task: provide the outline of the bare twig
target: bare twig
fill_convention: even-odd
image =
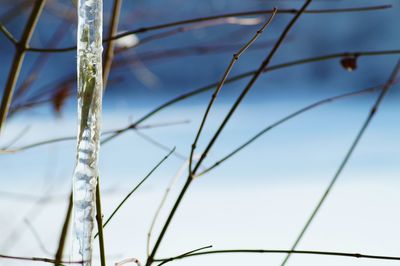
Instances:
[[[364,51],[344,52],[329,54],[307,58],[290,61],[270,66],[268,68],[264,69],[263,73],[301,65],[306,64],[319,62],[331,60],[339,58],[348,57],[355,57],[359,58],[362,57],[383,56],[400,54],[400,50],[385,50],[381,51]],[[217,83],[213,83],[206,86],[201,87],[180,95],[160,105],[149,112],[132,124],[122,129],[117,131],[107,139],[103,140],[107,142],[125,132],[129,130],[133,127],[138,125],[142,123],[162,110],[174,104],[185,100],[213,89],[219,84]],[[250,71],[228,78],[225,82],[225,84],[232,83],[243,79],[253,75],[256,71]],[[46,100],[43,102],[47,102],[51,100]],[[5,153],[5,150],[0,152]],[[66,80],[62,81],[66,83]],[[9,153],[13,151],[8,151]]]
[[[359,58],[363,56],[367,57],[372,56],[379,56],[400,54],[400,50],[387,50],[383,51],[370,51],[360,52],[362,51],[336,53],[313,57],[291,61],[284,63],[273,65],[267,68],[264,68],[263,73],[267,72],[300,65],[305,64],[318,62],[330,60],[345,57],[355,57]],[[187,99],[215,88],[219,83],[213,83],[208,85],[191,91],[180,95],[160,105],[149,112],[132,124],[137,126],[162,110],[177,103]],[[257,71],[249,71],[226,79],[225,84],[232,83],[243,79],[255,74]],[[103,141],[107,142],[118,136],[126,131],[130,129],[130,127],[127,127],[115,133]]]
[[[96,191],[96,218],[98,230],[99,242],[100,258],[101,266],[106,266],[106,262],[105,249],[104,243],[103,224],[103,219],[101,203],[101,194],[99,182],[100,178],[98,176],[97,180]]]
[[[45,65],[51,54],[40,54],[32,65],[28,73],[27,74],[27,78],[25,78],[20,86],[15,90],[15,94],[14,99],[16,101],[23,95],[28,91],[29,87],[36,81],[39,73]],[[66,21],[62,21],[48,42],[47,41],[47,46],[56,46],[63,38],[71,24]]]
[[[174,260],[183,259],[188,257],[208,255],[215,254],[240,253],[259,253],[282,254],[297,254],[312,255],[331,256],[348,257],[369,259],[384,260],[399,261],[400,257],[388,256],[377,255],[354,253],[339,252],[325,251],[303,250],[281,250],[277,249],[273,250],[257,249],[232,249],[230,250],[214,250],[210,251],[198,252],[187,254],[183,256],[181,255],[174,257],[163,259],[156,259],[153,261],[160,261],[165,262],[165,261],[169,262]]]
[[[53,263],[57,262],[53,259],[40,257],[30,257],[16,256],[6,255],[0,254],[0,259],[5,259],[16,260],[25,261],[42,262],[55,264]],[[60,266],[62,262],[62,264],[82,264],[86,261],[62,261],[56,266]]]
[[[212,245],[208,245],[210,246],[207,246],[195,249],[190,251],[177,256],[173,258],[167,259],[166,259],[156,266],[160,266],[169,262],[175,260],[179,258],[182,258],[190,256],[190,254],[198,254],[196,253],[202,250],[212,248]],[[157,261],[159,260],[154,260]]]
[[[68,231],[69,225],[71,218],[73,206],[73,202],[72,193],[71,191],[69,198],[68,205],[61,232],[59,239],[59,242],[57,250],[55,257],[54,264],[55,266],[59,265],[62,259],[63,254],[65,245],[65,243]]]
[[[99,240],[100,258],[101,266],[106,266],[106,260],[104,240],[103,227],[103,217],[102,213],[101,200],[100,180],[101,179],[97,178],[96,191],[96,219],[97,223]],[[114,55],[114,41],[109,41],[106,46],[102,77],[103,79],[103,91],[106,89],[109,75]],[[111,18],[109,36],[113,36],[117,31],[121,8],[122,0],[115,0],[114,2],[112,14]]]
[[[400,50],[385,50],[383,51],[360,51],[336,53],[319,56],[296,60],[274,65],[264,69],[265,74],[267,72],[300,65],[304,64],[320,62],[345,57],[356,57],[358,58],[363,57],[380,56],[400,54]],[[180,95],[166,102],[155,108],[131,124],[114,132],[105,132],[111,134],[110,136],[103,140],[103,144],[126,132],[127,131],[135,128],[139,128],[138,126],[151,117],[168,107],[192,97],[210,90],[218,86],[218,83],[214,83],[191,91]],[[54,142],[70,140],[75,140],[76,137],[64,137],[51,140],[48,140],[9,150],[0,149],[0,153],[12,153],[36,147],[42,145],[49,144]],[[232,83],[250,76],[256,72],[254,71],[250,71],[232,77],[226,80],[224,84]]]
[[[135,133],[142,138],[148,142],[161,149],[165,151],[170,151],[171,149],[171,147],[169,147],[161,143],[155,139],[154,139],[146,134],[145,134],[139,130],[135,130],[134,133]],[[186,160],[186,156],[185,156],[177,151],[175,150],[172,155],[182,160]]]
[[[24,127],[14,138],[5,145],[2,149],[7,149],[12,146],[26,134],[28,133],[31,126],[29,125],[28,125]]]
[[[111,40],[106,47],[105,52],[105,56],[103,70],[103,85],[104,91],[107,87],[107,82],[114,56],[114,41]],[[122,0],[115,0],[114,2],[112,14],[110,24],[110,28],[108,36],[108,39],[112,38],[116,33],[118,28],[118,24],[120,15],[120,11],[122,3]]]
[[[4,35],[12,44],[17,45],[18,41],[7,28],[3,25],[4,24],[0,22],[0,30]]]
[[[133,55],[126,55],[123,59],[115,60],[113,67],[116,68],[120,68],[125,66],[138,58],[144,62],[152,62],[158,60],[176,58],[187,56],[211,54],[230,53],[239,49],[243,45],[234,43],[224,44],[217,43],[210,45],[202,45],[182,46],[174,48],[168,49],[160,49],[151,51],[147,51],[139,53]],[[252,45],[250,50],[262,50],[273,46],[274,41],[270,40],[268,41],[260,41]]]
[[[185,170],[188,165],[188,160],[186,159],[184,163],[182,165],[178,170],[177,172],[170,181],[170,182],[167,187],[162,198],[158,207],[154,215],[147,234],[147,242],[146,246],[147,256],[151,255],[150,254],[150,242],[153,229],[160,212],[163,207],[170,192],[172,188],[179,178],[181,177]]]
[[[309,105],[294,112],[288,115],[268,126],[259,132],[254,136],[244,143],[222,158],[214,163],[212,166],[206,169],[200,173],[196,175],[197,177],[207,173],[216,167],[221,165],[224,162],[243,149],[249,145],[261,136],[280,125],[294,118],[303,113],[311,110],[325,104],[331,103],[338,100],[350,97],[363,95],[367,93],[372,93],[383,88],[385,86],[383,85],[378,86],[356,91],[339,95],[321,100]]]
[[[160,165],[174,152],[175,148],[173,148],[162,160],[158,162],[148,174],[131,190],[119,204],[114,210],[110,216],[103,225],[103,228],[110,222],[113,217],[127,200],[128,200],[133,193],[145,182]],[[95,238],[100,234],[98,233],[93,237]]]
[[[15,86],[18,79],[23,62],[26,51],[40,15],[43,8],[46,0],[39,0],[35,2],[33,9],[27,22],[21,39],[19,42],[15,43],[16,51],[3,94],[0,109],[0,134],[2,130],[5,122],[7,118],[8,112],[12,99]]]
[[[350,158],[358,144],[373,118],[387,92],[396,79],[400,71],[400,58],[392,73],[389,79],[378,96],[367,117],[365,121],[356,136],[349,149],[346,153],[342,161],[324,193],[313,210],[310,216],[307,220],[296,239],[291,248],[292,251],[296,248],[320,209],[335,183],[347,164]],[[284,266],[290,258],[291,253],[289,252],[281,264],[281,266]]]
[[[0,149],[0,154],[7,154],[19,152],[38,147],[44,145],[46,145],[59,142],[66,141],[76,140],[76,136],[66,136],[68,137],[63,137],[45,140],[43,141],[37,142],[19,147],[10,149],[4,148]],[[122,130],[126,131],[127,129],[128,128],[133,130],[146,129],[150,129],[154,128],[161,127],[176,125],[185,124],[189,122],[188,120],[184,120],[182,121],[166,122],[162,123],[145,125],[141,126],[137,126],[133,124],[131,124],[128,126],[121,129],[118,129],[106,131],[103,132],[102,135],[116,134],[116,133],[121,131]],[[101,142],[104,144],[106,141]]]
[[[260,75],[261,75],[263,71],[268,65],[270,61],[275,54],[278,49],[283,42],[288,33],[292,27],[311,2],[313,0],[307,0],[299,11],[291,20],[285,28],[279,38],[270,52],[254,74],[252,78],[243,90],[231,108],[221,124],[205,149],[202,153],[200,158],[193,170],[189,175],[186,182],[183,187],[170,212],[166,220],[157,240],[151,253],[146,262],[146,266],[150,266],[154,259],[156,253],[160,245],[172,219],[191,183],[194,179],[193,178],[200,166],[222,131],[229,120],[239,105]]]
[[[265,29],[270,23],[276,14],[278,10],[275,8],[272,14],[266,21],[263,25],[254,35],[238,52],[234,54],[222,78],[211,97],[210,101],[208,105],[204,114],[197,133],[195,138],[192,144],[189,159],[189,167],[188,165],[189,175],[192,171],[192,165],[193,155],[196,148],[197,144],[210,111],[217,97],[233,67],[236,62],[239,58],[257,39],[261,35]]]
[[[237,12],[205,17],[191,19],[156,25],[155,26],[145,27],[115,35],[111,38],[105,39],[104,42],[119,39],[131,35],[136,34],[140,34],[151,31],[164,29],[181,25],[189,24],[213,20],[230,17],[236,17],[256,15],[261,15],[270,14],[274,11],[270,10],[256,10],[258,11]],[[362,12],[388,9],[392,7],[391,5],[381,5],[377,6],[357,7],[352,8],[334,9],[318,9],[306,11],[305,13],[314,14],[340,13],[355,12]],[[77,48],[73,46],[68,47],[55,49],[47,48],[40,48],[32,47],[28,48],[29,51],[36,52],[66,52],[73,51]],[[295,9],[282,9],[277,13],[282,14],[297,14],[299,10]]]

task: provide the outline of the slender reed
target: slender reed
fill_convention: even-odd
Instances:
[[[209,103],[204,114],[198,130],[195,138],[193,144],[192,142],[191,149],[189,159],[189,175],[192,171],[192,165],[193,155],[195,150],[202,131],[206,121],[209,113],[218,95],[224,84],[234,65],[240,57],[258,38],[262,34],[265,29],[271,22],[277,12],[277,10],[275,7],[272,14],[266,21],[263,25],[254,35],[238,52],[234,54],[221,80],[218,85],[215,89],[212,95]]]

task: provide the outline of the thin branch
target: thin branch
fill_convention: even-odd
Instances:
[[[27,9],[30,7],[30,3],[27,1],[23,1],[15,2],[14,0],[12,7],[6,12],[2,14],[1,15],[0,20],[4,23],[8,23],[16,19],[20,16],[25,13],[26,9]]]
[[[293,251],[297,246],[306,232],[312,222],[317,214],[319,210],[325,201],[331,190],[347,164],[354,151],[369,125],[377,111],[382,101],[389,89],[396,79],[399,74],[400,70],[400,58],[397,64],[394,69],[388,81],[385,85],[377,98],[368,115],[365,121],[356,136],[350,147],[346,153],[336,172],[332,178],[329,184],[324,193],[313,210],[310,216],[307,220],[296,239],[291,248]],[[291,253],[289,252],[281,264],[281,266],[284,266],[290,258]]]
[[[101,193],[99,181],[100,179],[98,176],[97,180],[96,191],[96,218],[98,230],[99,242],[100,258],[101,266],[106,266],[106,262],[105,249],[104,243],[103,224],[103,219],[101,203]]]
[[[0,108],[0,135],[4,126],[12,99],[14,91],[20,72],[24,59],[25,54],[31,38],[44,6],[46,0],[39,0],[35,2],[33,9],[25,27],[21,40],[15,45],[16,51],[7,81],[5,86]]]
[[[18,141],[26,134],[29,132],[31,125],[29,125],[25,126],[18,134],[17,133],[15,137],[4,146],[3,149],[7,149],[12,146]],[[1,154],[1,150],[0,152]]]
[[[15,148],[10,149],[4,148],[0,149],[0,154],[9,154],[23,151],[41,146],[59,142],[66,141],[76,140],[76,136],[66,136],[68,137],[63,137],[45,140],[43,141],[37,142],[23,146]],[[151,124],[140,126],[135,126],[134,124],[130,124],[130,125],[121,129],[118,129],[106,131],[102,132],[102,135],[116,134],[116,133],[121,131],[122,130],[130,129],[134,130],[145,129],[150,129],[154,128],[170,126],[175,125],[185,124],[191,122],[188,120],[185,120],[181,121],[167,122],[155,124]],[[101,143],[104,144],[104,141]]]
[[[295,60],[270,66],[262,71],[266,74],[268,72],[301,65],[305,64],[314,63],[331,60],[344,57],[355,57],[360,58],[360,57],[383,56],[400,54],[400,50],[385,50],[381,51],[360,51],[336,53],[313,57]],[[218,83],[213,83],[180,95],[158,106],[131,124],[114,132],[109,133],[112,135],[103,140],[103,144],[126,132],[127,131],[136,128],[140,129],[138,126],[151,117],[168,107],[172,105],[208,91],[218,86]],[[0,153],[12,153],[31,148],[60,141],[75,140],[76,137],[65,137],[61,138],[39,142],[11,150],[0,149]],[[243,79],[253,75],[256,71],[250,71],[232,77],[226,80],[224,84],[232,83]]]
[[[114,41],[109,41],[107,46],[106,47],[105,52],[105,56],[103,70],[103,85],[104,91],[107,87],[107,82],[114,56]],[[110,31],[109,29],[108,39],[111,39],[116,33],[118,28],[118,24],[120,15],[120,11],[122,3],[122,0],[115,0],[114,2],[112,14],[110,24]]]
[[[254,249],[233,249],[229,250],[216,250],[200,252],[192,253],[182,256],[182,255],[174,257],[163,259],[156,259],[153,261],[160,261],[164,262],[166,261],[170,262],[170,261],[182,259],[194,256],[201,256],[215,254],[240,253],[259,253],[282,254],[299,254],[312,255],[331,256],[348,257],[369,259],[384,260],[399,261],[400,257],[390,256],[376,255],[356,253],[337,252],[325,251],[303,250],[283,250],[275,249],[277,250]]]
[[[14,99],[16,101],[21,98],[32,85],[36,81],[38,80],[38,75],[45,65],[50,57],[50,54],[40,54],[33,63],[30,69],[26,75],[28,77],[23,80],[21,85],[15,90],[15,94]],[[63,39],[68,29],[71,25],[66,21],[62,21],[49,40],[47,41],[46,46],[57,46],[59,42]]]
[[[16,256],[6,255],[0,254],[0,259],[5,259],[16,260],[25,261],[42,262],[55,264],[53,263],[57,262],[53,259],[40,257],[30,257]],[[86,261],[61,261],[57,266],[61,265],[61,263],[64,264],[82,264]]]
[[[291,61],[284,63],[273,65],[263,70],[263,74],[267,72],[300,65],[304,64],[320,62],[344,57],[355,57],[359,58],[363,56],[367,57],[370,56],[379,56],[400,54],[400,50],[386,50],[382,51],[367,51],[363,52],[359,51],[353,52],[346,52],[336,53],[313,57]],[[160,105],[152,110],[136,121],[133,125],[138,125],[145,121],[159,112],[164,109],[174,104],[182,101],[192,97],[199,94],[204,93],[218,86],[218,83],[213,83],[208,85],[191,91],[180,95]],[[232,83],[243,79],[255,74],[257,71],[250,71],[228,78],[225,82],[225,84]],[[107,142],[118,136],[131,128],[127,127],[110,136],[103,141]]]
[[[230,17],[236,17],[256,15],[260,15],[271,14],[274,10],[257,10],[255,11],[239,12],[222,14],[218,15],[197,18],[185,20],[145,27],[115,35],[111,38],[107,38],[102,42],[107,42],[125,37],[131,35],[136,34],[140,34],[151,31],[169,28],[181,25],[189,24],[213,20]],[[315,14],[342,13],[355,12],[366,12],[371,11],[384,10],[392,7],[392,5],[377,5],[379,6],[356,7],[352,8],[334,9],[321,9],[309,10],[304,13]],[[47,48],[43,48],[29,47],[28,50],[34,52],[65,52],[74,51],[76,48],[76,46],[72,46],[68,47],[55,49]],[[283,9],[278,11],[279,14],[297,14],[299,10],[295,9]]]
[[[133,193],[145,182],[160,165],[174,152],[175,148],[173,148],[162,160],[158,162],[148,174],[131,190],[119,204],[114,210],[110,216],[103,225],[103,227],[104,229],[109,222],[110,222],[113,217],[127,200],[128,200]],[[100,234],[98,233],[93,237],[95,238]]]
[[[170,151],[171,149],[171,148],[161,143],[155,139],[152,138],[146,134],[143,133],[139,130],[135,130],[134,133],[135,133],[142,138],[155,146],[165,151]],[[182,160],[186,160],[186,157],[182,154],[175,150],[172,155]]]
[[[97,235],[99,236],[99,245],[101,266],[106,266],[106,259],[104,242],[103,225],[103,218],[101,204],[101,199],[100,180],[101,179],[97,178],[96,191],[96,219],[97,223],[98,231]],[[105,56],[103,68],[103,91],[106,89],[109,75],[111,68],[114,55],[114,40],[107,43],[105,51]],[[117,31],[121,8],[122,0],[115,0],[114,2],[112,14],[110,24],[109,37],[115,35]]]
[[[189,254],[197,254],[197,252],[201,253],[199,251],[207,249],[212,248],[212,245],[208,245],[208,246],[203,247],[192,250],[188,252],[186,252],[173,258],[167,259],[166,259],[159,264],[157,265],[160,266],[176,259],[181,258],[187,257],[191,255]]]
[[[38,244],[41,250],[48,255],[52,253],[48,251],[43,242],[39,234],[32,224],[31,223],[26,217],[24,220],[24,221],[30,231]]]
[[[15,201],[24,201],[29,202],[36,201],[40,200],[41,206],[46,205],[54,202],[58,202],[62,201],[65,202],[65,199],[69,197],[70,193],[67,194],[69,195],[63,194],[53,194],[47,193],[45,199],[43,196],[32,194],[13,192],[6,191],[0,190],[0,197],[2,198],[6,198],[11,199]],[[127,191],[124,189],[108,188],[110,189],[103,189],[102,195],[109,195]]]
[[[17,45],[18,41],[8,30],[3,24],[3,23],[0,22],[0,30],[9,41],[15,45]]]
[[[199,22],[193,25],[187,26],[182,26],[166,31],[148,36],[143,38],[139,41],[127,46],[117,49],[116,52],[122,52],[131,48],[140,46],[147,43],[157,40],[165,38],[178,34],[184,33],[189,31],[202,29],[219,25],[229,24],[232,25],[243,25],[247,26],[258,25],[262,21],[258,18],[241,18],[230,17],[226,18],[222,18],[215,20],[209,21]]]
[[[69,197],[68,205],[64,220],[59,240],[59,242],[57,250],[55,257],[54,264],[56,266],[60,264],[62,259],[63,254],[66,240],[70,221],[71,220],[73,205],[72,191]]]
[[[178,47],[169,49],[159,49],[151,51],[152,50],[139,53],[132,55],[125,55],[123,59],[115,60],[113,67],[116,68],[120,68],[124,67],[134,61],[138,58],[144,62],[152,62],[158,60],[183,57],[186,56],[204,55],[207,54],[213,54],[230,53],[239,49],[243,45],[241,44],[232,43],[226,44],[221,44],[217,43],[212,45],[205,45],[183,46]],[[271,40],[267,41],[260,41],[257,43],[252,45],[250,51],[259,50],[264,50],[272,46],[275,43]]]
[[[197,133],[195,138],[192,144],[189,159],[189,165],[188,169],[190,175],[192,172],[192,165],[193,155],[204,126],[207,119],[209,113],[218,95],[224,84],[234,65],[240,57],[257,39],[261,35],[265,29],[271,22],[275,16],[278,11],[275,7],[272,14],[263,25],[253,36],[237,53],[233,54],[233,57],[226,70],[222,78],[211,97],[211,98],[204,114]]]
[[[373,87],[343,94],[321,100],[300,109],[288,115],[268,126],[263,129],[247,141],[219,160],[215,162],[212,166],[206,169],[200,173],[195,176],[197,177],[203,175],[210,171],[216,167],[221,165],[224,162],[243,149],[249,145],[257,139],[266,133],[280,125],[296,117],[301,114],[326,104],[334,102],[338,100],[350,97],[363,95],[367,93],[372,93],[378,90],[381,90],[385,85],[381,85],[379,86]]]
[[[272,58],[273,57],[285,38],[292,27],[311,2],[313,0],[307,0],[299,11],[290,21],[281,34],[279,38],[274,46],[253,76],[233,105],[216,132],[205,149],[195,167],[192,173],[190,173],[185,184],[184,185],[169,214],[162,229],[151,253],[146,262],[146,266],[150,266],[152,263],[158,249],[173,217],[189,187],[191,183],[194,179],[193,178],[200,166],[222,131],[229,120],[239,105],[260,75],[267,66]]]
[[[147,234],[146,251],[147,256],[150,256],[150,244],[152,233],[154,227],[158,217],[162,209],[171,190],[179,178],[183,173],[185,170],[189,162],[186,158],[185,161],[174,176],[173,176],[168,185],[161,200],[157,209],[154,215]]]

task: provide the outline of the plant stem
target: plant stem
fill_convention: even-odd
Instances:
[[[5,87],[4,92],[1,103],[0,110],[0,135],[2,131],[7,118],[14,91],[20,72],[29,43],[46,1],[47,0],[36,0],[33,9],[27,22],[21,39],[18,43],[14,43],[16,48],[16,50],[11,68],[9,74]],[[3,32],[4,32],[3,26],[1,27]]]
[[[153,261],[169,262],[175,260],[177,260],[195,256],[201,256],[213,254],[241,253],[259,253],[282,254],[297,254],[314,255],[331,256],[348,257],[370,259],[396,261],[400,261],[400,257],[365,254],[355,253],[338,252],[326,251],[302,250],[288,250],[270,249],[272,250],[264,249],[230,249],[232,250],[226,249],[228,250],[216,250],[192,253],[184,255],[181,255],[174,257],[162,259],[156,259]]]
[[[384,51],[367,51],[363,52],[361,51],[336,53],[302,59],[290,61],[285,63],[277,64],[264,69],[263,72],[264,73],[281,69],[300,65],[304,64],[313,63],[330,60],[338,58],[356,56],[359,58],[362,56],[370,57],[368,56],[376,56],[391,55],[400,54],[400,50],[386,50]],[[218,86],[218,83],[213,83],[180,95],[160,105],[149,112],[137,120],[132,125],[122,129],[110,136],[103,140],[103,143],[107,142],[118,136],[131,128],[140,124],[169,106],[187,99],[199,94],[206,92]],[[232,83],[243,79],[255,74],[256,71],[250,71],[228,78],[225,82],[225,84]]]
[[[71,220],[73,204],[72,194],[72,190],[69,197],[69,198],[67,210],[64,221],[62,229],[60,236],[57,252],[56,253],[54,265],[56,266],[60,264],[62,259],[64,249],[67,235],[70,221]]]
[[[118,205],[114,210],[110,216],[102,226],[102,228],[105,228],[106,226],[123,205],[139,187],[145,182],[160,165],[175,151],[175,148],[173,148],[162,160],[158,162],[144,178],[130,191]],[[95,238],[98,236],[100,236],[100,231],[93,237]]]
[[[161,231],[153,249],[151,253],[146,262],[146,266],[149,266],[153,263],[155,255],[172,220],[176,211],[180,204],[192,181],[194,180],[193,177],[201,165],[207,154],[214,144],[218,137],[233,114],[239,105],[260,75],[267,66],[274,55],[282,43],[288,33],[298,19],[307,7],[311,2],[313,0],[307,0],[299,11],[292,19],[285,28],[277,41],[272,49],[253,76],[233,105],[223,121],[216,132],[203,152],[192,173],[190,173],[167,219]]]
[[[103,42],[108,42],[112,40],[116,40],[130,35],[136,34],[140,34],[145,33],[151,31],[164,29],[181,25],[189,24],[220,19],[222,18],[246,16],[271,14],[274,10],[258,10],[254,11],[240,12],[229,13],[212,16],[191,19],[162,24],[146,27],[141,28],[115,35],[110,38],[104,39]],[[392,5],[378,5],[376,6],[368,6],[348,8],[326,9],[321,9],[309,10],[304,13],[310,14],[320,14],[358,12],[366,12],[378,10],[384,10],[392,7]],[[53,53],[74,51],[76,48],[74,45],[69,47],[61,48],[43,48],[29,47],[28,50],[34,52],[51,52]],[[300,11],[296,9],[282,9],[277,12],[280,14],[296,14]]]
[[[321,100],[309,105],[294,112],[288,115],[268,126],[259,132],[254,136],[224,157],[216,162],[210,167],[206,169],[200,173],[195,176],[197,177],[203,175],[220,165],[234,155],[249,145],[257,139],[269,131],[278,126],[296,117],[301,114],[321,106],[322,105],[334,102],[335,101],[346,98],[363,95],[367,93],[371,93],[383,88],[383,86],[376,86],[378,87],[373,87],[361,90],[343,94]]]
[[[97,223],[99,240],[100,258],[101,266],[106,266],[106,260],[104,242],[103,226],[103,222],[102,217],[103,217],[102,213],[101,200],[101,194],[99,178],[98,177],[96,188],[96,219]]]
[[[261,35],[265,29],[271,22],[278,10],[275,8],[272,14],[258,31],[254,35],[238,52],[234,54],[222,78],[211,97],[211,99],[208,105],[204,114],[198,130],[196,136],[192,145],[191,144],[191,149],[189,159],[189,167],[188,165],[189,175],[192,171],[192,163],[194,152],[206,121],[209,113],[216,99],[232,69],[234,65],[240,57],[257,39]]]
[[[107,83],[113,60],[114,56],[114,46],[115,42],[111,39],[107,44],[105,51],[105,56],[103,68],[103,89],[104,91],[107,87]],[[108,39],[110,39],[117,33],[121,7],[122,3],[122,0],[114,0],[114,2],[112,14],[110,24],[110,30],[108,35]]]

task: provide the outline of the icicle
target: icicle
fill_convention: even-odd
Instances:
[[[77,44],[78,62],[77,66],[78,78],[78,110],[79,124],[77,142],[77,160],[73,178],[74,221],[73,228],[73,238],[72,251],[74,259],[85,261],[84,265],[91,266],[95,205],[95,192],[98,174],[98,155],[100,140],[101,112],[102,94],[102,0],[78,0],[78,33]]]

